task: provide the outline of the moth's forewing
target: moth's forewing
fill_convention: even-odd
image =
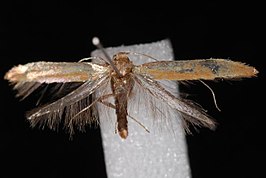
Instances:
[[[140,74],[144,76],[148,76],[153,79],[160,80],[175,80],[179,81],[186,80],[213,80],[217,78],[221,78],[230,79],[235,78],[254,77],[259,72],[253,67],[249,66],[242,63],[229,60],[221,59],[198,59],[200,60],[168,61],[163,61],[146,63],[135,67],[134,69],[134,73]]]
[[[80,82],[84,82],[97,79],[98,76],[104,73],[110,69],[105,66],[87,62],[82,62],[78,63],[74,62],[34,62],[23,65],[19,65],[13,68],[6,73],[5,78],[11,82],[17,83],[20,82],[28,82],[49,83],[53,83]]]
[[[35,62],[27,64],[15,66],[6,73],[4,78],[14,85],[14,87],[18,92],[17,96],[24,98],[31,94],[33,92],[43,83],[49,84],[50,83],[60,83],[79,82],[83,82],[95,80],[101,76],[109,71],[109,68],[102,65],[91,63],[79,62],[81,63],[67,62]]]

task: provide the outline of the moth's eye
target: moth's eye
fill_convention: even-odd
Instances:
[[[113,57],[113,60],[117,60],[117,55],[116,53]]]

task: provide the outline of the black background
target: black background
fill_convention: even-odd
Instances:
[[[86,177],[90,175],[98,175],[94,177],[106,177],[104,160],[99,129],[87,129],[87,132],[75,135],[74,140],[70,141],[68,135],[62,131],[54,132],[47,129],[43,131],[36,129],[31,129],[24,116],[24,112],[35,106],[30,99],[22,102],[14,97],[15,93],[3,78],[6,71],[15,65],[41,60],[54,61],[75,61],[88,56],[95,48],[91,43],[91,37],[96,36],[101,38],[105,47],[111,46],[128,45],[158,41],[167,38],[172,41],[176,59],[217,58],[223,58],[241,61],[256,67],[260,72],[257,78],[236,81],[206,82],[212,87],[216,94],[216,98],[222,112],[216,110],[209,90],[200,83],[195,83],[187,87],[182,86],[181,91],[191,94],[191,98],[202,105],[219,123],[217,130],[213,132],[206,129],[200,129],[199,133],[195,132],[193,136],[187,136],[188,147],[193,178],[222,177],[262,177],[265,151],[261,146],[265,141],[263,132],[265,116],[264,112],[265,88],[261,83],[265,81],[264,73],[265,56],[259,48],[263,42],[262,25],[265,21],[260,5],[254,3],[196,2],[179,3],[157,2],[147,5],[138,2],[128,1],[117,3],[112,1],[108,2],[70,2],[57,0],[50,3],[46,1],[40,2],[13,1],[1,6],[0,37],[0,69],[1,83],[0,87],[1,103],[1,116],[0,123],[1,141],[0,146],[1,150],[1,177],[59,177]]]

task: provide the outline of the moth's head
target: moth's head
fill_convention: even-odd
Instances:
[[[126,52],[120,52],[118,53],[113,56],[113,60],[112,61],[122,76],[124,76],[132,71],[133,65],[132,60],[131,62],[128,56],[128,53]]]
[[[128,57],[128,53],[126,52],[119,52],[113,56],[113,62],[118,63],[122,63],[122,62],[126,63],[130,61]]]

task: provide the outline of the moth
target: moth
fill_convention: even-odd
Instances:
[[[39,88],[42,84],[78,82],[82,84],[76,89],[55,101],[51,103],[38,107],[27,113],[26,117],[30,122],[33,127],[37,125],[43,126],[47,125],[52,129],[57,128],[62,119],[65,127],[72,133],[74,130],[74,126],[81,130],[88,124],[99,121],[92,110],[96,103],[100,103],[110,108],[115,110],[117,118],[116,123],[116,129],[122,139],[126,139],[128,135],[128,120],[129,116],[142,126],[141,123],[134,119],[127,110],[128,104],[128,100],[132,97],[132,91],[136,85],[140,86],[152,96],[165,103],[175,111],[181,114],[186,130],[189,130],[187,125],[193,125],[206,127],[211,129],[215,129],[215,121],[202,109],[176,96],[162,86],[158,81],[163,80],[185,81],[194,80],[206,80],[225,79],[248,78],[255,77],[259,72],[253,67],[242,63],[224,59],[203,59],[189,60],[169,61],[157,60],[139,65],[135,65],[130,61],[129,56],[130,52],[119,52],[109,59],[107,54],[107,61],[102,59],[103,63],[88,62],[89,58],[83,59],[78,62],[34,62],[23,65],[19,65],[12,68],[5,74],[4,78],[14,85],[14,89],[18,90],[17,96],[24,98]],[[109,82],[112,92],[95,98],[91,96],[101,87],[106,85]],[[102,49],[98,39],[94,39],[94,44]],[[114,103],[107,101],[108,98],[114,98]]]

